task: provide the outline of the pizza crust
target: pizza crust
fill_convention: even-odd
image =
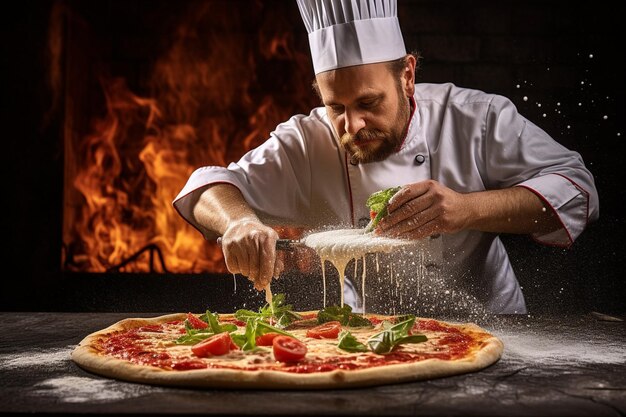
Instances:
[[[257,389],[331,389],[379,385],[436,378],[477,371],[485,368],[499,360],[503,351],[503,343],[497,338],[475,324],[452,325],[462,330],[483,335],[480,348],[464,358],[452,360],[429,359],[417,362],[394,364],[355,370],[337,370],[315,373],[296,373],[273,370],[255,370],[255,371],[213,368],[190,370],[168,370],[156,367],[136,364],[129,361],[102,355],[94,346],[98,340],[115,332],[126,330],[131,328],[185,319],[187,314],[172,314],[150,318],[139,318],[125,319],[85,337],[73,351],[71,355],[72,360],[82,368],[93,373],[120,380],[158,385],[213,388]],[[220,315],[221,318],[233,315]]]

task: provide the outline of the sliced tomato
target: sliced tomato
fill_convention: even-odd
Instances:
[[[279,335],[273,339],[273,352],[275,360],[282,362],[296,362],[304,358],[307,352],[307,346],[302,342],[289,336]]]
[[[376,212],[372,210],[370,210],[370,219],[372,220],[377,216],[377,212]]]
[[[190,312],[187,315],[187,320],[190,325],[195,329],[203,329],[208,327],[208,323],[205,322],[200,319]]]
[[[319,339],[324,338],[333,339],[337,338],[341,330],[341,323],[338,321],[330,321],[309,329],[306,334],[307,337],[315,338]]]
[[[281,334],[273,332],[270,332],[262,335],[256,338],[256,345],[259,346],[272,346],[273,344],[273,339]]]
[[[229,352],[231,348],[232,339],[227,331],[212,336],[192,346],[191,349],[194,354],[199,357],[204,357],[214,355],[216,356],[223,355]]]

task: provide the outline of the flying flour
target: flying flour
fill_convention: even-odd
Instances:
[[[345,269],[348,263],[353,259],[357,260],[362,257],[364,263],[365,255],[369,253],[388,253],[396,249],[403,248],[416,245],[416,241],[382,237],[370,233],[366,233],[364,229],[340,229],[309,234],[303,239],[303,243],[316,251],[321,260],[324,289],[324,307],[326,303],[326,281],[324,264],[326,260],[330,261],[339,273],[341,297],[341,306],[344,306],[344,295]],[[365,274],[366,268],[363,268],[362,284],[363,304],[363,311],[365,311]]]

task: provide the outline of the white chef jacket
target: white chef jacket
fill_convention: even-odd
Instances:
[[[541,129],[519,114],[511,101],[501,96],[458,87],[450,83],[442,84],[415,84],[414,107],[406,137],[400,149],[383,161],[364,164],[351,164],[323,107],[313,109],[309,115],[297,115],[276,127],[266,142],[227,167],[209,166],[196,169],[174,201],[174,206],[185,219],[199,229],[192,219],[192,194],[201,192],[205,186],[215,183],[230,183],[240,190],[248,203],[266,224],[318,228],[324,226],[357,227],[370,218],[365,202],[369,194],[382,189],[432,179],[458,192],[471,192],[521,186],[531,190],[555,211],[562,227],[553,233],[532,235],[535,240],[544,244],[569,247],[589,222],[598,218],[598,198],[592,174],[585,167],[580,155],[560,145]],[[444,263],[449,271],[472,280],[471,287],[490,311],[497,313],[525,313],[526,309],[523,296],[504,247],[497,234],[467,230],[429,240],[433,251],[442,251],[432,258]]]

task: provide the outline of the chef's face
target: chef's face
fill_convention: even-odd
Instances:
[[[407,55],[405,68],[401,73],[392,70],[389,63],[370,64],[343,68],[318,74],[316,78],[319,93],[331,121],[344,147],[354,162],[365,163],[383,160],[398,150],[403,142],[410,115],[409,96],[413,95],[414,83],[415,57]]]

